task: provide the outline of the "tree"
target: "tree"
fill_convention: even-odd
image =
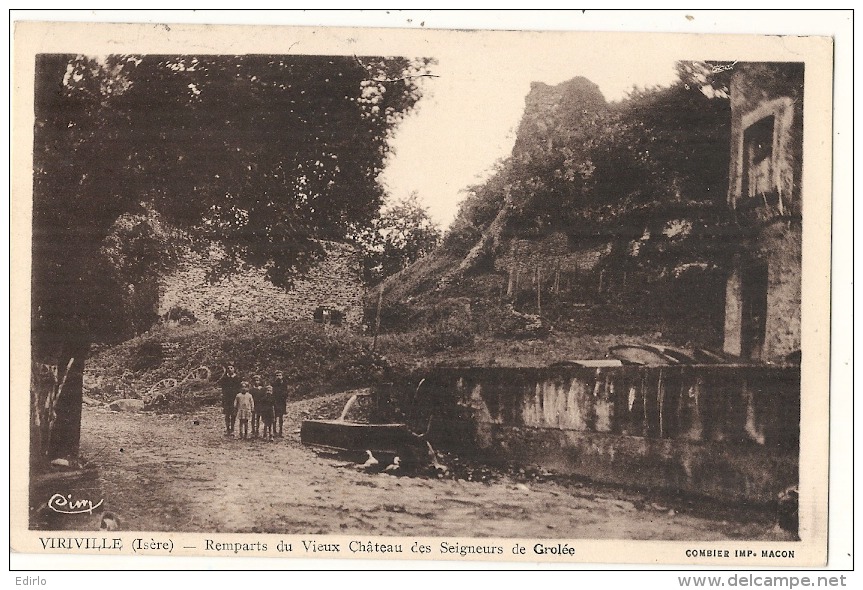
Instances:
[[[36,61],[33,220],[33,257],[31,337],[34,364],[56,367],[56,409],[50,411],[51,439],[40,452],[50,457],[75,456],[78,450],[83,367],[91,341],[105,313],[105,296],[93,296],[101,278],[92,270],[107,237],[123,214],[141,211],[143,202],[175,227],[183,229],[201,249],[215,241],[223,245],[225,273],[243,262],[265,268],[273,283],[283,285],[325,255],[317,239],[342,239],[377,216],[384,194],[377,180],[388,153],[388,140],[393,129],[422,95],[417,81],[426,74],[430,61],[400,58],[305,56],[85,56],[40,54]]]
[[[433,222],[428,213],[428,209],[420,205],[417,192],[411,192],[409,196],[384,209],[379,217],[372,221],[371,225],[357,236],[357,241],[362,245],[364,252],[364,275],[367,282],[373,285],[398,272],[432,251],[440,243],[441,233],[439,226]]]
[[[728,99],[730,95],[731,74],[737,62],[719,61],[680,61],[675,64],[679,79],[687,90],[696,89],[709,98],[721,98]]]
[[[91,297],[100,310],[94,314],[94,322],[91,326],[93,341],[101,343],[117,343],[142,333],[150,328],[158,320],[159,288],[159,279],[178,263],[188,246],[188,240],[184,234],[167,226],[158,213],[146,207],[142,212],[124,214],[117,220],[100,248],[99,255],[91,266],[93,277],[87,280],[93,289]]]
[[[459,204],[458,212],[443,238],[442,247],[450,255],[463,256],[475,245],[482,235],[484,229],[496,218],[504,204],[507,193],[506,189],[508,182],[507,176],[511,167],[510,158],[496,161],[492,175],[483,183],[467,187],[464,191],[465,196]]]

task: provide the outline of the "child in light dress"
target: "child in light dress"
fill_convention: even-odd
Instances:
[[[240,423],[239,436],[244,439],[248,438],[249,428],[249,423],[255,410],[255,405],[253,397],[249,392],[249,383],[243,382],[241,391],[237,395],[234,402],[236,412],[236,416]]]

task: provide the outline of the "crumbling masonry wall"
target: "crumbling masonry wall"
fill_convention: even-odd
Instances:
[[[745,169],[744,162],[744,136],[747,129],[766,117],[774,117],[774,126],[772,151],[772,185],[777,192],[782,194],[784,209],[800,212],[802,170],[803,121],[803,94],[804,72],[803,63],[742,63],[735,66],[730,89],[730,98],[732,111],[729,171],[729,204],[734,208],[740,207],[748,196],[743,194]]]
[[[517,273],[527,278],[539,266],[543,271],[545,277],[557,271],[570,275],[593,270],[601,260],[611,252],[612,243],[604,241],[592,247],[572,248],[566,235],[560,231],[541,240],[513,239],[509,244],[507,252],[495,259],[495,270],[499,272]]]
[[[801,274],[802,236],[800,223],[796,221],[780,221],[770,225],[763,230],[759,239],[759,250],[768,267],[768,285],[766,327],[762,359],[778,362],[793,352],[801,349],[801,292],[802,278]]]
[[[803,112],[804,67],[802,63],[742,63],[735,66],[730,89],[732,116],[728,202],[741,226],[749,235],[736,257],[729,275],[726,290],[724,350],[730,354],[747,356],[748,343],[744,341],[744,316],[745,268],[754,263],[767,264],[767,302],[763,341],[752,358],[775,363],[801,348],[801,249]],[[769,175],[768,190],[754,195],[747,187],[746,131],[764,121],[771,121],[773,128],[772,143],[763,147],[769,154]]]
[[[354,247],[347,244],[324,242],[327,257],[305,275],[296,279],[290,291],[277,287],[268,281],[263,270],[255,268],[210,284],[206,278],[207,266],[201,259],[189,258],[178,271],[164,278],[160,292],[159,313],[163,315],[176,305],[188,309],[202,322],[280,321],[287,320],[312,320],[314,312],[319,306],[331,307],[344,313],[344,323],[355,328],[361,326],[363,284],[361,276],[361,261]]]

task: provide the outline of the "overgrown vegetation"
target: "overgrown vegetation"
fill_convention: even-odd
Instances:
[[[677,65],[681,80],[667,88],[635,89],[619,103],[607,103],[594,83],[579,77],[554,87],[533,84],[511,156],[499,162],[489,180],[468,189],[457,216],[436,252],[385,282],[381,329],[394,332],[435,328],[429,309],[446,308],[448,301],[468,298],[472,331],[477,339],[544,338],[551,330],[568,333],[578,340],[581,334],[614,333],[628,337],[717,346],[721,340],[725,277],[737,234],[726,205],[730,128],[727,77],[712,75],[708,64],[687,62]],[[547,240],[562,235],[564,248],[546,249]]]
[[[520,124],[512,156],[501,162],[487,182],[470,188],[444,244],[448,252],[464,256],[479,240],[477,236],[496,231],[488,245],[500,247],[506,237],[537,238],[559,231],[571,236],[575,243],[600,237],[625,244],[642,236],[647,228],[661,230],[667,223],[696,215],[701,226],[719,227],[725,220],[721,218],[727,190],[730,126],[730,109],[727,99],[710,97],[681,81],[670,87],[634,91],[622,102],[606,104],[595,85],[579,78],[556,87],[534,86],[526,114]],[[678,258],[699,258],[704,239],[689,240],[689,252],[678,248]],[[662,238],[662,231],[652,231],[652,239]],[[712,211],[714,216],[704,219],[703,209]]]
[[[368,349],[368,340],[342,329],[309,322],[222,324],[161,327],[123,343],[97,352],[88,363],[86,382],[91,396],[102,399],[124,397],[151,398],[160,393],[177,394],[181,397],[191,391],[206,390],[203,401],[217,402],[217,381],[222,375],[224,366],[231,362],[245,380],[258,373],[268,381],[278,369],[282,371],[296,398],[372,384],[384,378],[388,369],[386,362]]]
[[[441,240],[441,230],[429,216],[428,209],[420,204],[417,193],[413,192],[407,197],[394,202],[385,207],[379,216],[372,220],[370,224],[360,230],[354,238],[363,253],[363,272],[366,283],[370,285],[376,285],[382,280],[402,270],[434,250]]]

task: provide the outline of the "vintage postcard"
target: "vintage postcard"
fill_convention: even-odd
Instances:
[[[827,37],[18,22],[14,31],[12,243],[11,549],[19,553],[141,556],[253,557],[579,564],[658,564],[754,567],[824,565],[827,559],[833,42]]]

